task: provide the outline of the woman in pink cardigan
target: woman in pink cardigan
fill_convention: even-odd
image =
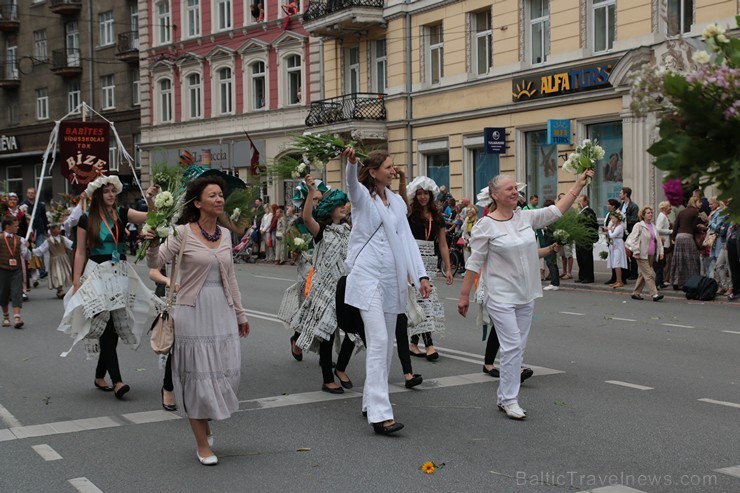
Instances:
[[[197,456],[202,465],[216,465],[218,460],[212,449],[214,440],[208,421],[227,419],[239,406],[237,395],[240,378],[240,349],[239,338],[249,335],[249,326],[234,272],[229,231],[217,224],[217,219],[224,211],[224,183],[219,177],[209,176],[199,178],[189,183],[185,198],[185,206],[174,235],[169,237],[161,247],[155,241],[148,253],[149,268],[159,268],[165,263],[177,257],[182,242],[185,242],[180,271],[180,285],[174,311],[175,341],[172,351],[172,366],[174,389],[178,407],[187,414],[197,445]]]

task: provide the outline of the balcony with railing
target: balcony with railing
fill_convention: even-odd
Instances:
[[[76,48],[64,48],[52,51],[52,60],[51,71],[54,73],[63,77],[76,77],[80,75],[82,71],[81,56],[80,49]]]
[[[15,89],[19,87],[20,83],[20,75],[17,60],[13,59],[9,60],[3,58],[0,62],[0,69],[3,73],[0,73],[0,88],[5,89]]]
[[[75,16],[81,11],[82,7],[82,0],[51,0],[50,5],[51,11],[57,14],[64,16]]]
[[[305,30],[314,36],[335,37],[341,37],[347,34],[365,31],[372,27],[385,26],[385,21],[383,17],[384,0],[315,0],[310,2],[303,16]]]
[[[311,102],[308,115],[305,121],[305,125],[312,128],[321,127],[326,127],[325,131],[338,132],[350,132],[356,137],[373,136],[369,138],[383,140],[387,131],[385,122],[386,118],[385,94],[377,93],[355,93]]]
[[[20,23],[18,13],[17,1],[3,0],[0,3],[0,31],[5,32],[16,32],[20,26]]]
[[[118,34],[116,51],[115,55],[118,60],[130,62],[138,61],[139,57],[139,33],[135,31],[126,32]]]

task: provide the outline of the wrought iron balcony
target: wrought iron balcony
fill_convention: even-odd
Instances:
[[[132,31],[119,34],[117,42],[116,58],[123,61],[138,61],[139,55],[139,35],[137,31]]]
[[[16,32],[20,26],[18,15],[17,1],[3,0],[0,3],[0,31],[7,32]]]
[[[72,16],[76,15],[81,11],[82,7],[82,0],[51,0],[50,4],[50,8],[52,12],[56,13],[63,16]]]
[[[384,102],[385,94],[375,93],[355,93],[347,95],[312,102],[305,123],[309,127],[334,124],[340,122],[347,122],[359,120],[386,121],[386,110]]]
[[[51,68],[52,72],[63,77],[75,77],[81,75],[82,69],[80,49],[76,48],[65,48],[52,51],[52,64]]]
[[[349,33],[363,31],[376,26],[385,26],[383,15],[384,0],[315,0],[310,2],[303,16],[304,22],[304,29],[312,35],[330,37],[341,37]]]
[[[2,72],[0,75],[0,88],[7,89],[15,89],[19,87],[20,83],[20,75],[17,60],[4,60],[0,60],[0,69]]]

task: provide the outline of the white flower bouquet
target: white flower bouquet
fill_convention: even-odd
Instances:
[[[299,254],[303,252],[308,250],[311,243],[311,239],[310,235],[301,235],[299,236],[289,237],[287,240],[287,248],[289,252]]]
[[[151,231],[155,232],[155,239],[145,239],[137,251],[136,262],[144,258],[152,241],[162,242],[169,236],[175,233],[174,224],[181,213],[184,206],[185,187],[183,181],[182,171],[177,168],[170,168],[166,171],[161,171],[154,173],[155,177],[159,177],[161,181],[154,179],[163,189],[154,199],[155,210],[147,211],[147,218],[141,232],[144,237]]]
[[[570,154],[563,165],[562,169],[568,173],[578,175],[589,169],[595,169],[596,163],[604,158],[605,152],[603,148],[599,146],[597,140],[584,139],[580,145],[576,147],[575,152]],[[590,178],[587,178],[587,184],[590,184]]]

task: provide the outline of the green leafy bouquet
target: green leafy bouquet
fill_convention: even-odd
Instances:
[[[598,233],[590,226],[588,217],[573,210],[569,210],[547,228],[552,232],[553,240],[562,245],[575,243],[577,248],[588,248],[598,240]]]
[[[308,250],[311,244],[311,235],[307,234],[300,235],[292,236],[287,238],[287,248],[290,253],[294,253],[299,254],[303,252]]]
[[[339,136],[326,133],[312,134],[307,132],[293,137],[292,147],[296,153],[283,156],[268,168],[268,172],[284,179],[296,179],[303,178],[313,172],[320,172],[328,162],[339,157],[345,148],[349,146],[353,147],[359,160],[365,159],[367,155],[358,142],[353,140],[345,140]],[[300,154],[300,158],[296,158],[296,154]]]

